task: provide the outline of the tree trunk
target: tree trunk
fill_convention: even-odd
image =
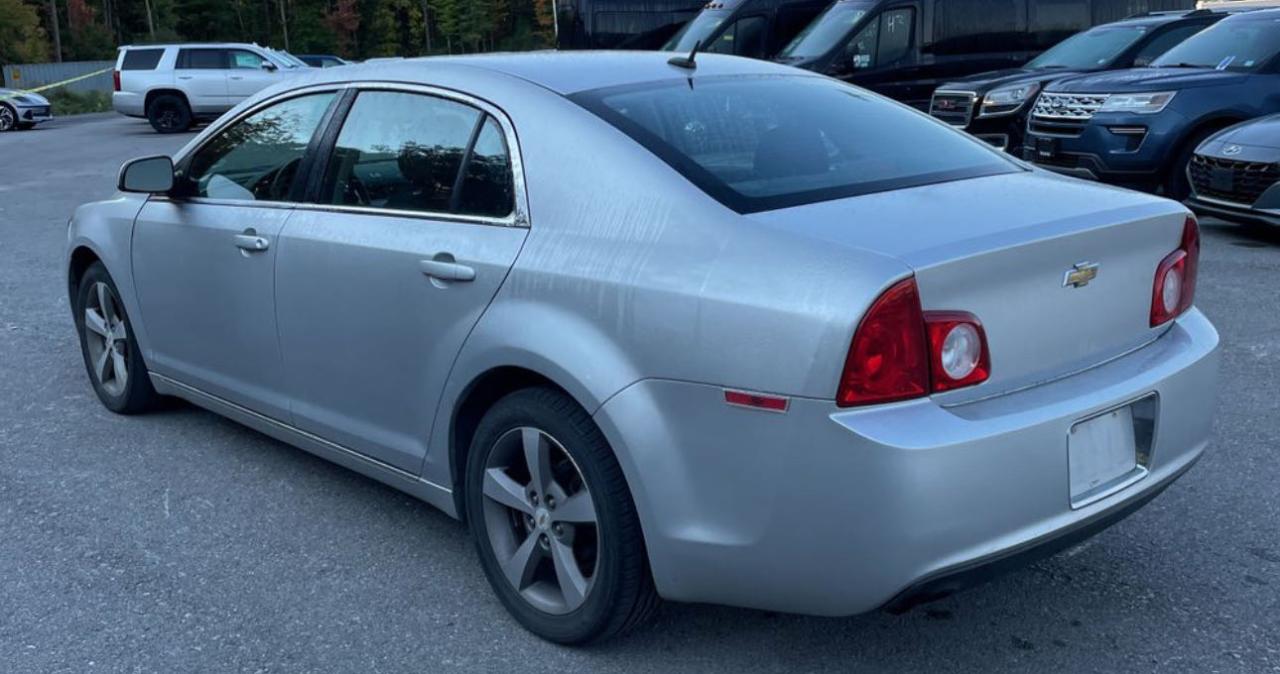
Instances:
[[[285,0],[278,0],[279,4],[281,24],[283,33],[284,46],[285,52],[290,49],[286,15],[285,12]]]
[[[150,0],[144,0],[144,5],[146,13],[150,39],[153,43],[155,40],[155,29]]]
[[[430,19],[430,9],[428,0],[422,0],[423,23],[425,52],[428,56],[432,53]]]
[[[48,0],[49,14],[54,42],[55,56],[55,61],[61,63],[63,59],[62,56],[62,49],[59,23],[56,4],[55,0]]]

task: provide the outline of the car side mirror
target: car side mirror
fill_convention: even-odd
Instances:
[[[261,69],[271,72],[275,72],[278,68],[275,64],[268,61],[263,61],[261,65]]]
[[[152,156],[132,160],[124,164],[119,174],[118,181],[118,189],[125,192],[153,194],[164,194],[172,190],[174,183],[174,166],[172,160],[169,156]]]

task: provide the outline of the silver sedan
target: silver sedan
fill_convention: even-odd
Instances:
[[[493,591],[521,624],[549,640],[578,644],[615,635],[643,621],[662,598],[826,615],[905,608],[1079,541],[1145,504],[1196,463],[1210,435],[1217,371],[1218,334],[1193,303],[1200,246],[1195,218],[1173,201],[1043,173],[910,109],[827,78],[768,63],[711,55],[668,63],[669,54],[615,52],[404,60],[309,72],[251,98],[205,130],[174,156],[136,159],[121,170],[118,196],[80,207],[70,224],[66,279],[90,381],[103,404],[120,414],[143,412],[161,396],[178,396],[415,495],[467,523]]]

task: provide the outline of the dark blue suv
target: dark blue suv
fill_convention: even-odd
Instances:
[[[1162,188],[1167,196],[1183,201],[1190,193],[1186,169],[1196,147],[1209,136],[1227,126],[1280,109],[1280,9],[1244,12],[1228,17],[1166,52],[1147,67],[1071,77],[1049,84],[1032,107],[1023,157],[1043,167],[1065,173],[1150,190]]]

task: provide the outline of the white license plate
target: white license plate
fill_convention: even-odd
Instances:
[[[1121,486],[1138,470],[1138,466],[1132,407],[1126,406],[1078,423],[1071,428],[1068,443],[1070,487],[1072,507],[1081,507]]]

